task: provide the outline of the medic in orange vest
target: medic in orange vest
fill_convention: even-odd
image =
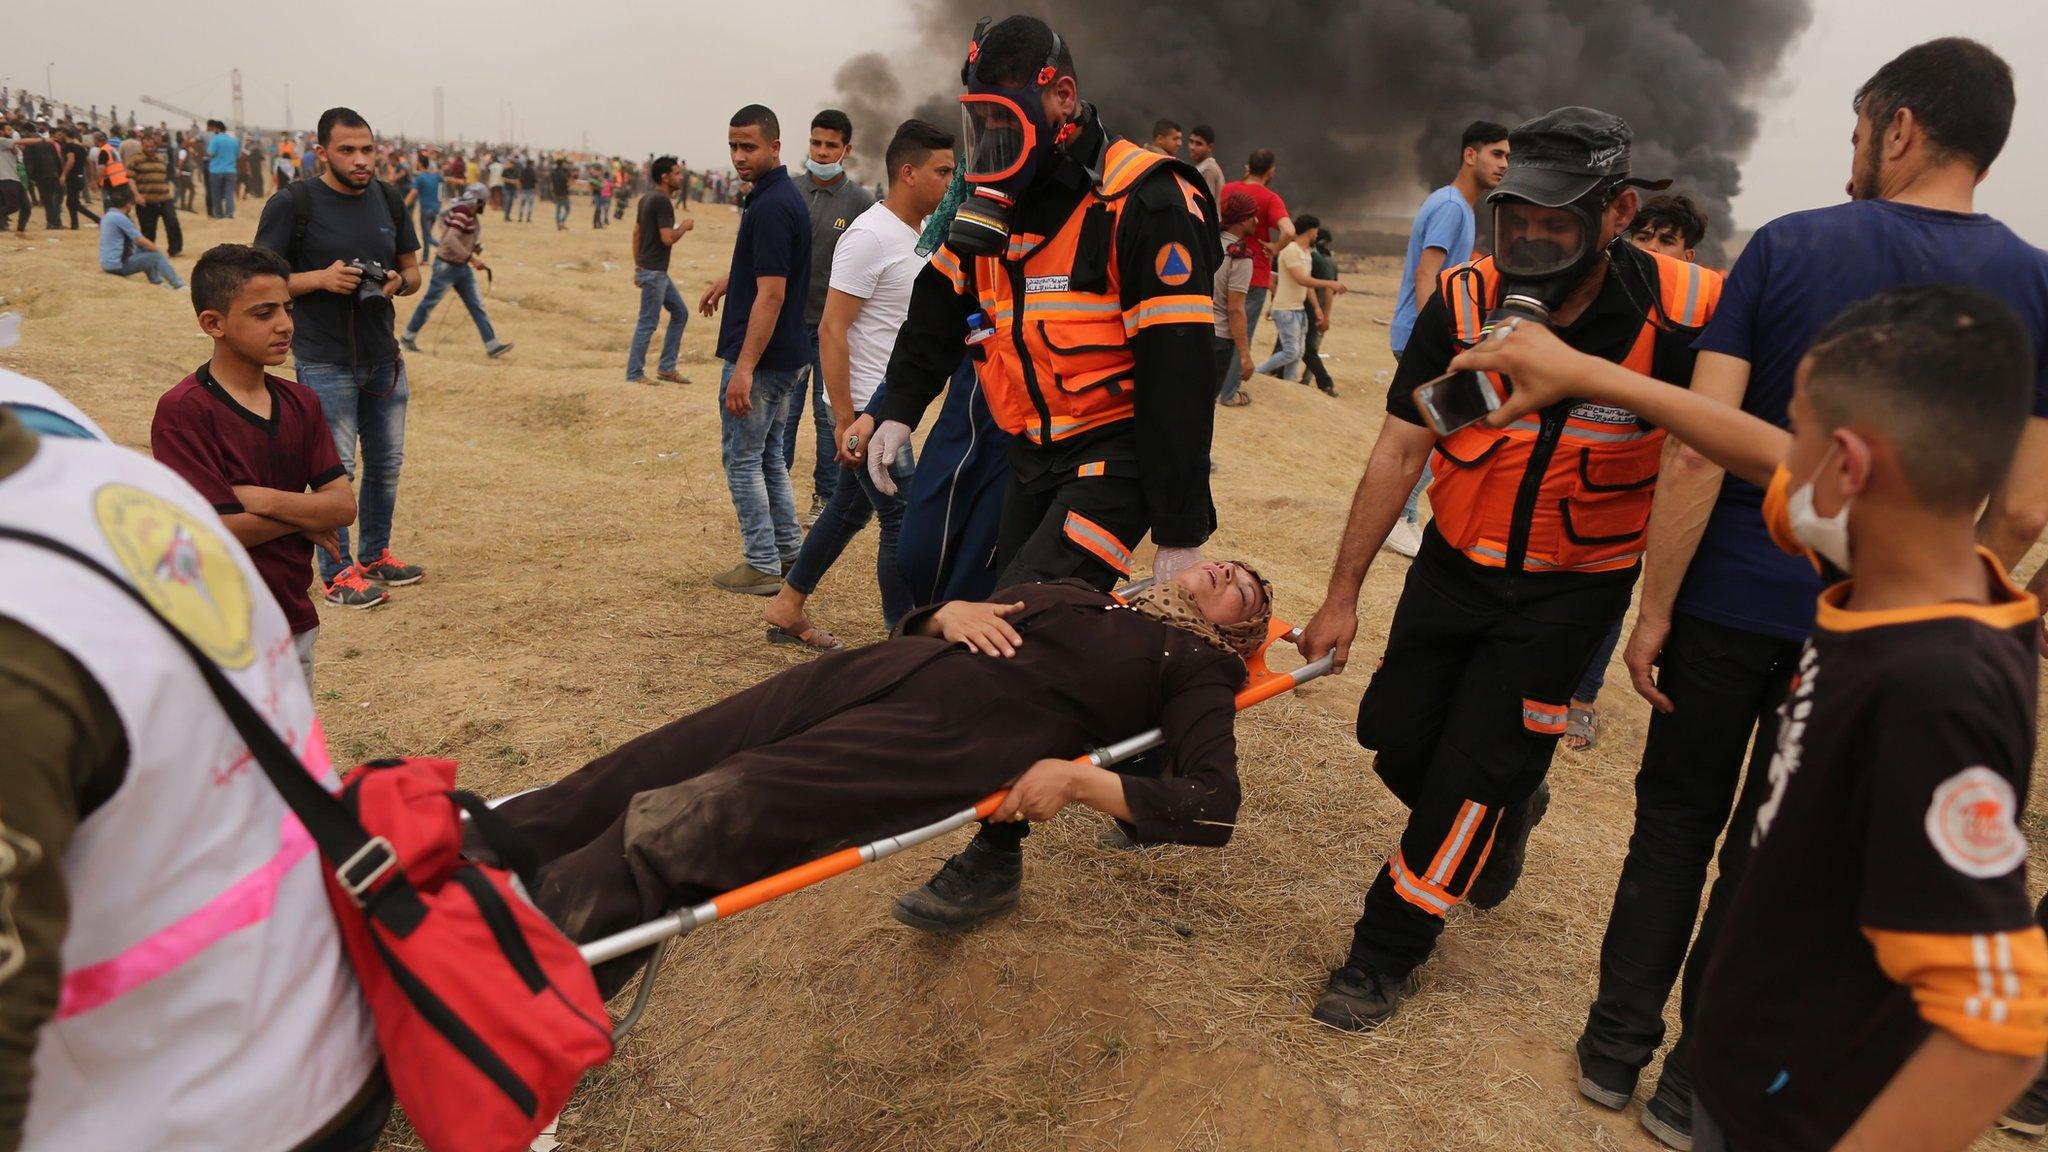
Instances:
[[[1412,394],[1498,324],[1547,323],[1572,347],[1676,384],[1691,379],[1693,340],[1715,310],[1722,281],[1712,270],[1634,248],[1625,238],[1645,182],[1630,179],[1630,129],[1620,118],[1588,108],[1561,108],[1513,130],[1507,176],[1487,197],[1494,213],[1496,253],[1444,272],[1420,314],[1390,390],[1385,421],[1352,505],[1326,600],[1300,639],[1305,655],[1334,651],[1341,670],[1356,630],[1356,598],[1365,574],[1426,462],[1434,518],[1409,571],[1380,663],[1360,704],[1357,739],[1375,754],[1374,769],[1411,815],[1366,895],[1346,962],[1331,977],[1312,1014],[1321,1022],[1352,1030],[1376,1027],[1412,994],[1450,908],[1463,901],[1488,909],[1506,897],[1520,876],[1529,832],[1547,807],[1546,774],[1573,690],[1600,642],[1626,610],[1640,562],[1666,434],[1623,408],[1566,400],[1501,428],[1472,423],[1441,438],[1426,425]],[[1513,381],[1489,375],[1485,384],[1505,396]]]
[[[865,456],[878,489],[896,491],[886,467],[968,352],[995,422],[1013,435],[1010,475],[996,555],[997,584],[1079,578],[1104,591],[1131,575],[1133,552],[1149,531],[1158,549],[1152,573],[1164,579],[1195,561],[1216,523],[1209,488],[1209,453],[1215,398],[1210,277],[1222,254],[1215,211],[1202,176],[1186,164],[1109,135],[1093,107],[1079,98],[1073,58],[1057,33],[1037,18],[1014,16],[978,26],[964,68],[962,176],[926,235],[945,229],[946,241],[920,273],[872,415],[877,424]],[[987,828],[929,884],[897,904],[898,919],[927,931],[957,931],[1015,907],[1022,825]]]

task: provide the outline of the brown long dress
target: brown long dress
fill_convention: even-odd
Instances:
[[[543,861],[536,901],[573,939],[586,942],[832,851],[938,820],[1007,784],[1040,758],[1073,756],[1157,726],[1167,735],[1161,776],[1123,779],[1135,840],[1216,846],[1228,841],[1240,802],[1233,731],[1234,695],[1245,674],[1243,662],[1191,635],[1138,614],[1076,580],[1003,589],[992,601],[1026,603],[1011,621],[1024,640],[1013,659],[980,655],[939,638],[906,635],[935,608],[912,614],[895,637],[873,646],[827,655],[636,739],[551,786],[508,802],[498,810]]]

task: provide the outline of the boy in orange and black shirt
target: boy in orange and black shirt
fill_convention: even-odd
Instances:
[[[1789,434],[1737,410],[1575,353],[1541,329],[1526,325],[1467,353],[1454,366],[1509,372],[1516,392],[1494,423],[1569,395],[1627,405],[1734,473],[1769,487],[1764,513],[1780,546],[1853,578],[1827,589],[1784,711],[1751,862],[1709,963],[1696,1023],[1694,1145],[1698,1152],[1765,1149],[1965,1148],[2028,1085],[2048,1044],[2048,948],[2025,890],[2026,842],[2016,826],[2034,751],[2039,604],[2009,583],[1996,559],[1973,543],[1975,511],[2004,476],[2030,408],[2032,350],[2023,325],[2001,302],[1974,289],[1920,285],[1855,304],[1819,335],[1800,370]]]

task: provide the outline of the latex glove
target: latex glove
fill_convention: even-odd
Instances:
[[[907,424],[893,420],[884,420],[875,429],[866,446],[866,464],[870,478],[878,490],[889,496],[899,495],[897,485],[890,471],[890,464],[909,442],[912,430]]]
[[[1152,567],[1155,581],[1162,584],[1170,582],[1178,573],[1202,561],[1202,550],[1198,547],[1161,547],[1157,549]]]

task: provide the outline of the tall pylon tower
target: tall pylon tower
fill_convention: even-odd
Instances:
[[[245,123],[244,100],[241,74],[238,68],[231,71],[232,99],[232,112],[235,130],[238,135],[242,133]]]
[[[446,141],[444,126],[444,92],[442,87],[436,86],[433,90],[433,138],[437,141]]]

